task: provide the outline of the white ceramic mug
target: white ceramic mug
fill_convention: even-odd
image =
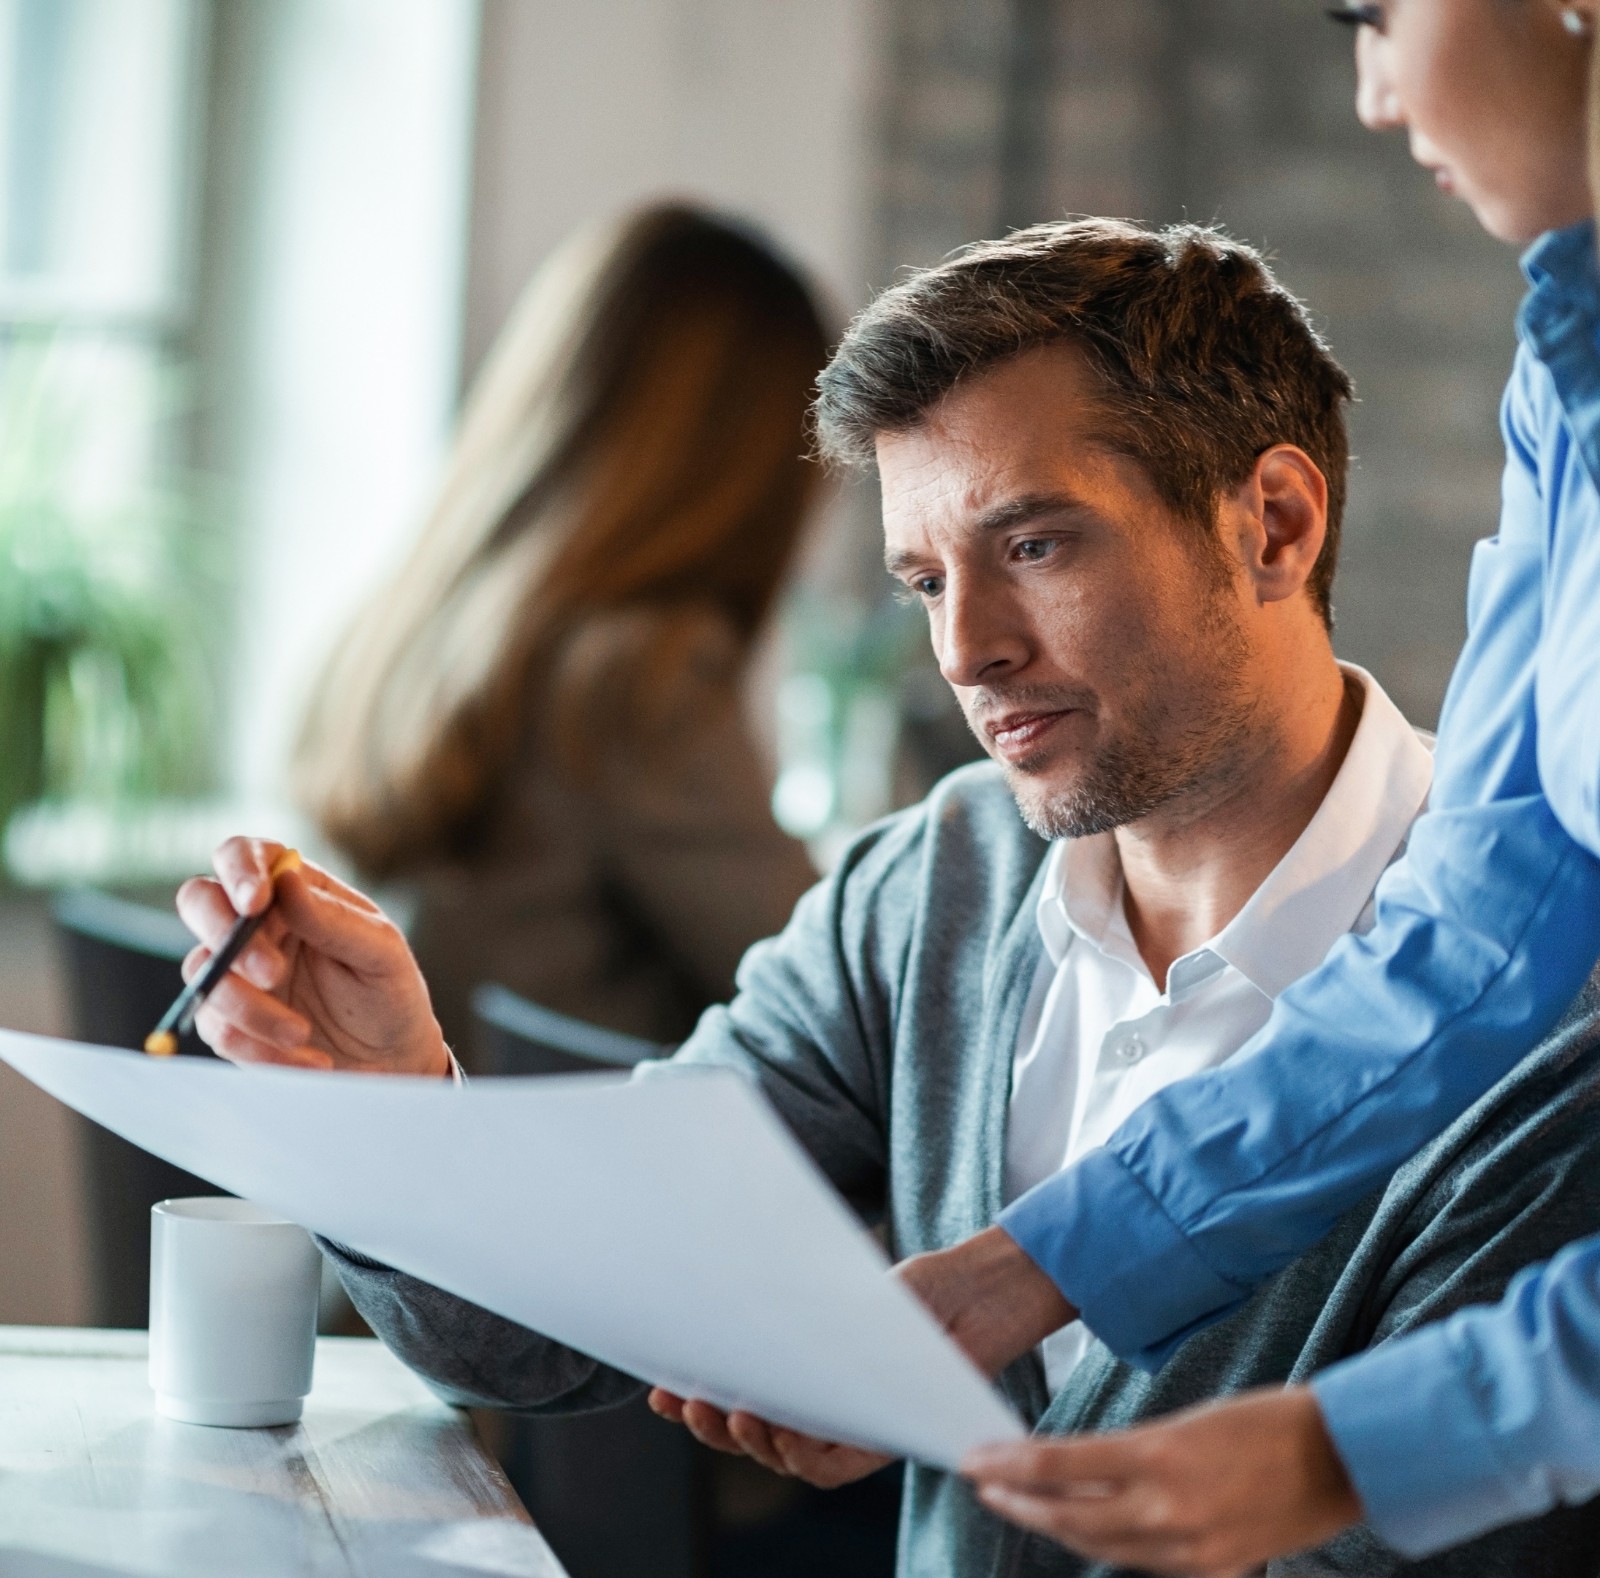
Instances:
[[[161,1201],[152,1208],[149,1375],[159,1413],[190,1424],[258,1428],[297,1422],[311,1387],[320,1276],[320,1255],[306,1230],[249,1202],[224,1196]]]

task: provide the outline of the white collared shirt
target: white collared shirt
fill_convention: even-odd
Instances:
[[[1056,842],[1049,853],[1037,915],[1043,950],[1014,1054],[1005,1157],[1005,1198],[1009,1202],[1099,1145],[1143,1102],[1170,1083],[1227,1061],[1265,1023],[1278,993],[1320,963],[1340,934],[1372,925],[1372,891],[1386,868],[1402,852],[1412,822],[1425,805],[1433,773],[1430,747],[1366,671],[1341,665],[1365,693],[1361,717],[1341,768],[1310,823],[1237,915],[1211,940],[1174,961],[1163,992],[1145,966],[1126,922],[1120,857],[1113,833]],[[1054,1394],[1081,1357],[1090,1338],[1076,1322],[1049,1337],[1042,1348],[1050,1390]]]

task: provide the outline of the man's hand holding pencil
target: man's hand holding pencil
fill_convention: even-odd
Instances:
[[[368,898],[308,861],[271,876],[284,847],[268,841],[235,837],[222,844],[213,858],[215,878],[192,878],[177,894],[180,916],[200,941],[182,965],[185,980],[194,980],[242,917],[270,909],[228,973],[201,1005],[194,1023],[203,1040],[222,1056],[239,1063],[272,1063],[299,1067],[444,1076],[452,1065],[419,969],[400,931]]]
[[[403,936],[370,899],[310,863],[285,862],[283,845],[240,838],[223,843],[214,856],[215,878],[193,878],[178,892],[178,911],[201,942],[184,961],[185,980],[194,980],[244,916],[263,914],[262,922],[194,1018],[197,1031],[219,1054],[236,1062],[444,1076],[453,1068],[418,966]],[[904,1260],[894,1271],[981,1369],[993,1376],[1075,1315],[1055,1287],[1002,1230],[993,1227],[949,1248]],[[685,1425],[704,1442],[725,1452],[750,1455],[776,1471],[825,1487],[842,1486],[888,1461],[876,1454],[780,1429],[749,1413],[729,1414],[702,1400],[687,1399],[657,1388],[650,1397],[656,1413]]]

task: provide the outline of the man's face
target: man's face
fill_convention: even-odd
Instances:
[[[1248,595],[1218,541],[1172,514],[1137,463],[1110,451],[1094,437],[1093,378],[1072,347],[1048,346],[1019,355],[960,384],[915,431],[882,435],[877,442],[889,570],[927,608],[935,653],[978,739],[1003,768],[1026,821],[1045,838],[1082,836],[1206,802],[1243,769],[1240,746],[1252,717],[1251,668],[1244,624]]]

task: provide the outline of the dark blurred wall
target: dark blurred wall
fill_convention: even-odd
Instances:
[[[1308,0],[888,0],[879,102],[878,278],[1005,227],[1081,211],[1156,220],[1214,221],[1269,252],[1284,282],[1306,298],[1360,391],[1352,429],[1356,461],[1336,603],[1340,654],[1371,667],[1417,723],[1432,724],[1463,632],[1463,598],[1470,543],[1493,530],[1501,460],[1496,408],[1513,349],[1511,319],[1521,288],[1513,253],[1482,236],[1471,216],[1410,162],[1403,137],[1369,135],[1354,120],[1350,37]]]
[[[70,1111],[7,1066],[0,1065],[0,1324],[81,1324],[90,1309],[83,1188],[78,1169],[79,1122]],[[0,1022],[9,1028],[51,1035],[65,1035],[67,1016],[57,948],[44,897],[12,890],[0,894]]]

